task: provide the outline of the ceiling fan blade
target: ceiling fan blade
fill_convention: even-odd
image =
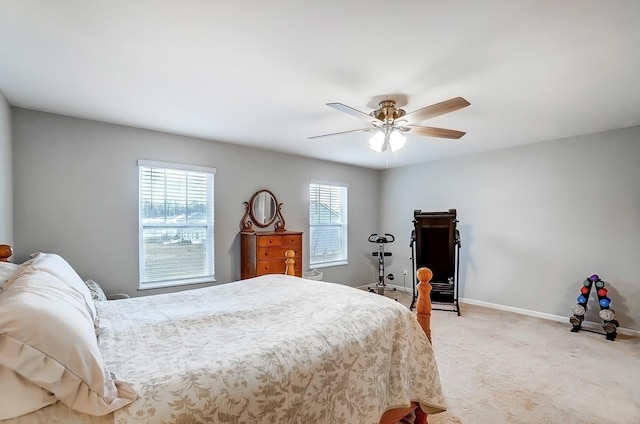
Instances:
[[[412,134],[432,137],[452,139],[459,139],[467,133],[465,132],[455,130],[431,127],[418,126],[412,125],[407,125],[402,128],[408,128],[408,132]]]
[[[380,120],[368,114],[353,108],[345,105],[341,103],[327,103],[326,105],[335,109],[370,123],[373,122],[381,122]]]
[[[425,107],[409,113],[400,118],[410,124],[420,122],[424,120],[436,117],[471,105],[468,101],[461,97],[457,97]]]
[[[367,128],[365,129],[359,129],[340,132],[326,134],[308,137],[308,139],[313,139],[325,137],[341,135],[350,133],[359,132],[370,132],[376,129],[374,128]]]

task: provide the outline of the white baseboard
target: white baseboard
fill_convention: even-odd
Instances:
[[[565,316],[561,316],[529,310],[501,305],[487,302],[464,298],[459,298],[459,303],[465,303],[489,308],[493,309],[506,311],[534,317],[565,323],[569,325],[569,315]],[[601,323],[598,323],[590,321],[583,321],[582,326],[586,329],[598,331],[603,331]],[[635,337],[640,337],[640,331],[619,327],[618,326],[617,333]],[[388,289],[395,289],[401,291],[405,291],[405,288],[401,286],[388,284],[384,286]],[[373,283],[374,284],[363,285],[356,288],[360,289],[375,288],[377,284]],[[407,287],[406,292],[411,295],[412,293],[412,287]]]
[[[529,316],[536,317],[569,324],[569,315],[565,316],[559,316],[535,311],[512,307],[464,298],[460,298],[458,302],[474,305],[521,314]],[[588,321],[583,321],[582,326],[586,329],[599,331],[603,331],[600,323]],[[640,331],[618,327],[616,332],[629,336],[640,337]]]

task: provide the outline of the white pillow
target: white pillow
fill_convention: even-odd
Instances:
[[[56,402],[56,398],[48,391],[32,383],[11,369],[0,365],[0,397],[0,420],[15,418],[42,408],[47,406]]]
[[[28,266],[20,269],[6,286],[4,292],[0,297],[0,366],[8,368],[29,382],[51,393],[55,398],[74,410],[96,416],[105,415],[132,402],[137,396],[128,384],[114,379],[106,368],[98,346],[92,320],[86,308],[84,298],[81,294],[52,274]],[[24,403],[11,411],[3,411],[7,416],[24,413]]]
[[[95,302],[108,300],[106,295],[100,285],[93,280],[91,279],[87,279],[89,280],[85,280],[85,284],[89,289],[92,296],[92,300]]]
[[[27,263],[36,270],[44,271],[53,275],[83,295],[87,307],[96,326],[98,323],[97,311],[90,291],[82,279],[66,260],[57,254],[45,253],[40,252],[33,255]]]
[[[13,276],[19,267],[19,265],[13,263],[7,262],[0,262],[0,286],[2,286],[9,278]]]

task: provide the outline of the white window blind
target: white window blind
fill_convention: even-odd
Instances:
[[[347,195],[348,189],[347,185],[338,183],[327,183],[312,181],[309,186],[309,215],[310,229],[309,233],[310,245],[310,266],[315,267],[329,266],[346,263],[347,259]]]
[[[215,281],[214,252],[214,181],[215,169],[210,168],[140,160],[138,164],[139,168],[139,288],[143,289]]]

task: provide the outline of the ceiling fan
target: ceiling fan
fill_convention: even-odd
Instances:
[[[379,104],[379,108],[368,114],[340,103],[327,103],[328,106],[369,123],[371,127],[352,130],[309,137],[309,139],[340,135],[358,132],[374,132],[369,141],[370,149],[381,153],[389,148],[394,152],[402,148],[406,141],[405,133],[439,138],[458,139],[464,136],[467,132],[447,129],[414,125],[419,122],[461,109],[470,105],[468,101],[461,97],[456,97],[451,99],[425,107],[409,113],[400,108],[396,107],[394,100],[382,100]]]

